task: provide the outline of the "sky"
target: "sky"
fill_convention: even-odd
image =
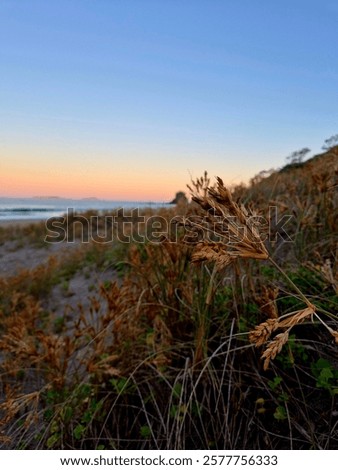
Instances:
[[[245,182],[260,171],[283,166],[288,155],[299,148],[310,147],[312,154],[319,153],[324,140],[338,132],[338,3],[334,0],[239,0],[60,0],[53,2],[42,0],[0,0],[0,196],[27,196],[94,197],[119,200],[166,201],[173,198],[177,191],[186,190],[186,184],[207,170],[210,176],[221,176],[228,186]]]

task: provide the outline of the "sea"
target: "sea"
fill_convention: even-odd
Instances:
[[[169,203],[148,202],[126,201],[102,200],[94,198],[82,199],[69,199],[54,197],[14,198],[0,197],[0,221],[19,221],[23,220],[34,221],[41,221],[46,220],[52,217],[59,217],[70,211],[80,213],[90,210],[94,210],[100,212],[121,208],[130,209],[137,208],[141,209],[150,208],[156,209],[162,207],[170,207]]]

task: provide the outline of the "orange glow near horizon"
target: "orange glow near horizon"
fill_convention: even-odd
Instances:
[[[52,196],[77,199],[94,197],[100,199],[127,201],[146,201],[163,202],[172,200],[178,191],[188,192],[186,186],[190,181],[190,171],[186,168],[192,164],[191,160],[183,156],[179,158],[173,154],[160,157],[156,154],[139,150],[137,154],[132,154],[112,152],[92,153],[88,151],[67,152],[65,148],[50,148],[22,146],[18,145],[6,150],[6,159],[1,156],[0,179],[0,197],[45,197]],[[207,159],[200,159],[193,162],[192,174],[193,178],[201,176],[206,168],[211,178],[217,175],[221,176],[226,184],[239,183],[238,168],[228,162],[222,162],[222,165],[205,168],[204,165],[208,163]],[[255,172],[247,165],[244,161],[242,177],[247,180]],[[227,169],[226,174],[223,167]]]
[[[9,159],[1,164],[0,181],[0,197],[18,197],[53,196],[69,198],[78,198],[95,197],[100,199],[142,201],[156,201],[160,202],[172,199],[177,191],[185,190],[187,181],[178,181],[175,171],[169,172],[159,168],[149,171],[146,167],[142,173],[132,163],[129,170],[125,165],[110,165],[113,167],[106,169],[99,166],[86,163],[80,164],[75,161],[69,161],[67,166],[62,162],[52,163],[46,160],[33,163],[29,158],[24,161],[20,159]]]
[[[1,173],[0,178],[0,196],[5,197],[20,197],[53,196],[69,198],[78,198],[95,197],[99,199],[141,201],[160,201],[172,199],[177,191],[185,189],[180,186],[170,181],[155,180],[157,181],[144,180],[141,184],[137,179],[130,176],[123,180],[117,176],[110,178],[106,175],[97,176],[95,179],[73,178],[66,174],[59,174],[57,178],[41,178],[27,174],[16,174],[14,178],[12,174]]]

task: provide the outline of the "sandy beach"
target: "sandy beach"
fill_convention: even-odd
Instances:
[[[42,263],[46,262],[51,254],[56,254],[65,248],[62,244],[47,245],[43,246],[43,240],[42,236],[39,244],[32,244],[25,240],[25,234],[21,233],[22,229],[29,228],[29,226],[43,226],[44,222],[40,220],[0,220],[0,233],[2,230],[2,242],[0,245],[0,276],[12,276],[22,269],[32,269]]]
[[[88,254],[89,246],[80,242],[70,243],[65,242],[53,243],[44,243],[44,221],[18,220],[16,221],[0,221],[0,276],[9,280],[24,273],[28,276],[34,276],[34,271],[40,268],[47,267],[50,262],[54,260],[62,265],[69,265],[73,263],[79,266],[71,275],[67,274],[67,276],[52,288],[47,297],[42,302],[44,307],[60,316],[67,312],[77,310],[80,303],[85,307],[89,305],[89,297],[94,295],[98,290],[101,283],[116,278],[116,272],[109,265],[98,267],[85,261]],[[34,237],[29,234],[33,231]]]

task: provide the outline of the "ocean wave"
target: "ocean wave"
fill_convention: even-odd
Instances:
[[[20,213],[25,212],[29,213],[38,212],[47,212],[60,211],[60,209],[44,208],[27,208],[23,207],[21,208],[5,208],[1,209],[0,207],[0,214],[3,213]]]

